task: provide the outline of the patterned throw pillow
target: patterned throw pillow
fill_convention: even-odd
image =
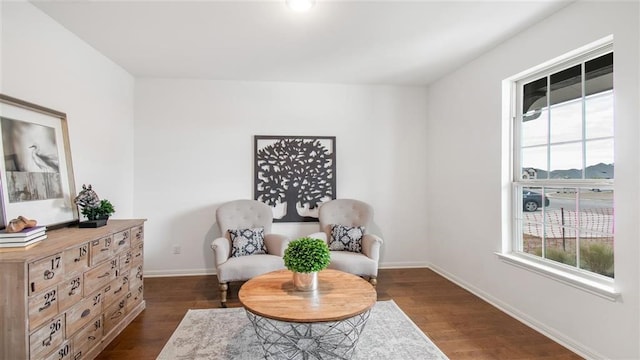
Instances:
[[[228,229],[232,243],[232,250],[231,257],[237,257],[256,254],[266,254],[266,247],[264,243],[264,228],[260,227],[259,228],[247,229]]]
[[[364,234],[365,228],[362,226],[351,227],[336,224],[331,226],[331,238],[329,246],[330,251],[331,250],[357,252],[362,252],[362,238]]]

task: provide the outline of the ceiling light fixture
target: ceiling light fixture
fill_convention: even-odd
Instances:
[[[316,0],[286,0],[286,3],[289,8],[294,11],[299,12],[304,12],[308,11],[316,5]]]

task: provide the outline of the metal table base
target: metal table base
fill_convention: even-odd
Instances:
[[[261,342],[265,353],[264,359],[273,360],[279,359],[294,360],[325,359],[350,359],[354,352],[360,335],[370,315],[370,309],[358,315],[340,321],[305,323],[287,322],[270,319],[246,311],[248,317],[253,325],[257,335]]]

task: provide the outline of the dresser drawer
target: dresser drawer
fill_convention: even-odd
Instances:
[[[65,328],[64,313],[51,320],[51,321],[35,331],[29,336],[29,352],[31,360],[38,360],[47,354],[58,348],[65,340]]]
[[[127,296],[126,309],[126,313],[130,313],[143,299],[143,285],[141,285],[136,288],[130,288],[130,290]]]
[[[114,234],[113,237],[114,240],[113,249],[114,255],[130,248],[131,239],[130,238],[130,230],[126,230]]]
[[[118,271],[118,265],[119,261],[117,257],[112,259],[97,266],[84,273],[84,293],[88,294],[101,289],[111,281],[116,278]]]
[[[75,333],[102,312],[102,296],[101,292],[97,292],[85,298],[79,303],[75,305],[66,311],[66,324],[67,334],[70,335]]]
[[[57,253],[55,254],[37,261],[29,263],[28,267],[29,275],[29,295],[40,292],[42,290],[60,282],[64,276],[64,262],[62,253]]]
[[[89,268],[89,243],[84,243],[80,245],[66,250],[65,250],[63,254],[64,264],[64,270],[67,277],[83,272]]]
[[[77,303],[82,299],[83,295],[83,274],[76,274],[73,276],[68,278],[62,283],[58,286],[59,306],[59,310],[62,311],[67,308]]]
[[[144,228],[143,226],[139,226],[131,229],[131,233],[132,237],[131,243],[132,245],[142,243],[144,239]]]
[[[95,240],[90,243],[90,265],[94,266],[111,257],[113,253],[113,236],[109,236]]]
[[[143,266],[142,264],[132,267],[129,273],[129,287],[133,289],[133,288],[137,288],[139,286],[143,285]]]
[[[133,250],[129,249],[119,255],[119,270],[120,268],[119,274],[125,274],[126,272],[127,276],[131,268],[131,266],[133,262]]]
[[[59,308],[58,309],[59,300],[57,286],[55,286],[33,296],[28,300],[29,318],[29,330],[31,331],[39,327],[52,317],[58,314]]]
[[[43,359],[45,360],[71,360],[73,355],[72,342],[71,340],[67,340],[67,341],[63,343],[60,347]]]
[[[143,252],[144,244],[141,242],[137,244],[133,244],[131,248],[132,254],[132,265],[142,264],[143,260]]]
[[[93,319],[72,337],[72,339],[74,346],[74,355],[73,359],[76,360],[85,359],[86,354],[97,345],[99,344],[102,339],[103,335],[102,316],[100,315]]]
[[[119,298],[120,298],[129,291],[128,278],[128,274],[119,276],[115,280],[111,281],[108,285],[104,287],[102,292],[103,296],[103,306],[107,307],[108,306]]]
[[[125,318],[126,312],[126,294],[104,310],[104,334],[107,335],[119,322]]]

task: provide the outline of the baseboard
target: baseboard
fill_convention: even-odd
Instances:
[[[188,276],[211,275],[215,275],[216,273],[215,269],[183,269],[179,270],[145,270],[144,276],[149,278],[156,277]],[[422,262],[392,262],[390,263],[381,263],[379,267],[381,269],[412,268],[427,268],[430,266],[426,263]]]
[[[183,269],[179,270],[144,270],[144,277],[152,278],[155,277],[162,277],[185,276],[212,275],[216,275],[215,269]]]
[[[576,341],[566,336],[560,332],[543,324],[524,313],[516,309],[483,291],[477,288],[454,275],[430,263],[429,268],[435,272],[477,296],[507,314],[524,324],[563,346],[582,357],[586,359],[604,359],[606,357]]]
[[[428,268],[429,264],[425,262],[385,262],[379,264],[379,269],[386,269],[407,268]]]

